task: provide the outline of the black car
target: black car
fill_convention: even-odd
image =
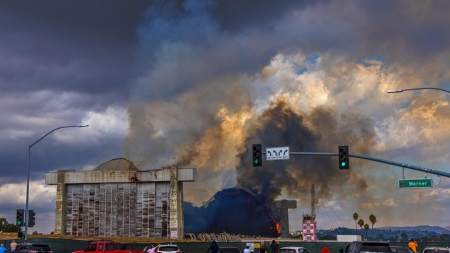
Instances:
[[[403,246],[391,246],[391,249],[393,253],[414,253],[409,247]]]
[[[349,244],[346,248],[344,252],[345,253],[356,253],[367,252],[388,253],[392,253],[391,247],[390,247],[389,243],[385,242],[367,241],[354,241]]]
[[[239,248],[233,247],[220,247],[219,249],[219,253],[240,253],[240,252]]]
[[[16,253],[52,253],[52,251],[48,245],[47,244],[29,243],[22,243],[17,246]]]

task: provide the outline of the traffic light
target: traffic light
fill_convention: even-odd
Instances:
[[[252,159],[253,167],[260,166],[262,166],[262,157],[261,148],[261,144],[253,144],[252,147],[253,157]]]
[[[35,224],[35,212],[33,210],[29,210],[28,213],[27,217],[28,219],[27,226],[29,227],[33,227]]]
[[[339,154],[338,152],[339,158],[339,169],[349,169],[349,159],[348,146],[339,146]]]
[[[24,209],[17,209],[16,214],[16,225],[20,227],[23,226],[24,213]]]

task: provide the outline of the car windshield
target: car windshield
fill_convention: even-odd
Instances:
[[[48,245],[42,245],[38,244],[36,245],[32,245],[32,250],[37,251],[50,251],[50,249]]]
[[[361,245],[361,251],[379,252],[391,252],[391,248],[390,248],[389,244],[382,243],[384,244],[378,243],[365,243]]]
[[[449,253],[449,250],[441,250],[437,249],[439,250],[431,249],[427,249],[423,251],[425,252],[423,253]]]
[[[294,249],[282,249],[278,252],[281,253],[296,253],[296,250]]]
[[[176,246],[160,246],[158,249],[158,251],[178,251],[178,247]]]

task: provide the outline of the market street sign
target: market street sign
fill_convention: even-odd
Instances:
[[[289,146],[285,147],[280,147],[270,148],[266,148],[266,160],[285,160],[289,159]]]
[[[398,187],[401,188],[431,188],[432,186],[432,179],[428,179],[424,178],[426,179],[399,179],[398,183]]]

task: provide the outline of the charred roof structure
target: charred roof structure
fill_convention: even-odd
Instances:
[[[185,202],[185,233],[220,233],[225,232],[229,234],[241,234],[253,236],[276,237],[280,236],[280,222],[282,220],[288,224],[288,217],[282,217],[282,213],[287,213],[287,208],[292,208],[295,201],[289,201],[283,200],[274,208],[267,206],[262,202],[257,197],[246,190],[237,188],[232,188],[219,191],[201,207],[194,207],[190,202]],[[292,204],[288,206],[280,204],[285,202]]]

